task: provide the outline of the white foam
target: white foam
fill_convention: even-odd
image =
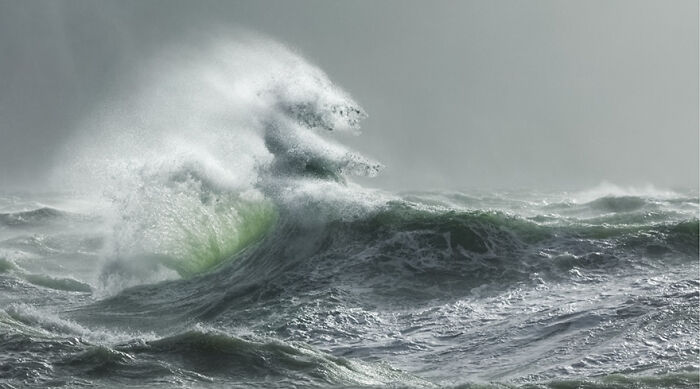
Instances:
[[[572,200],[579,203],[586,203],[602,197],[623,197],[630,196],[647,198],[661,200],[680,198],[679,194],[671,190],[658,188],[651,184],[647,184],[642,186],[621,186],[605,181],[593,188],[576,193],[572,195]]]
[[[318,188],[293,177],[295,169],[305,169],[308,161],[313,161],[341,174],[375,175],[380,165],[321,135],[329,130],[357,133],[359,121],[367,115],[347,93],[333,84],[323,72],[281,44],[248,35],[234,40],[221,40],[167,48],[147,62],[148,66],[111,99],[101,104],[103,108],[86,118],[76,136],[68,142],[57,160],[54,183],[60,190],[77,192],[88,198],[94,198],[110,231],[102,256],[105,264],[129,258],[137,261],[150,255],[173,255],[179,245],[193,236],[221,243],[221,233],[235,233],[235,229],[225,228],[219,223],[241,223],[240,216],[235,210],[221,210],[221,203],[232,206],[241,202],[264,201],[268,188],[293,187],[296,194],[306,190],[314,197]],[[119,279],[117,275],[102,277],[104,290],[113,290],[139,283],[170,279],[172,275],[152,267],[157,274]],[[290,168],[279,171],[270,168],[288,162]],[[350,197],[358,197],[356,188],[344,191]],[[342,190],[324,191],[339,196]],[[124,268],[145,268],[129,265]]]
[[[73,336],[81,338],[93,344],[108,345],[113,345],[128,342],[134,339],[153,340],[157,339],[156,335],[152,333],[128,333],[96,328],[88,328],[70,320],[62,318],[57,314],[46,309],[42,309],[22,303],[13,303],[4,310],[10,317],[23,323],[35,330],[43,330],[46,336]]]

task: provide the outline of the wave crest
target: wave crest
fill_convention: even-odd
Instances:
[[[215,41],[206,48],[191,47],[192,56],[175,56],[167,52],[161,53],[141,80],[140,87],[107,103],[109,108],[86,121],[82,131],[67,145],[60,166],[55,175],[60,186],[91,194],[106,205],[105,218],[111,225],[112,232],[103,256],[108,263],[105,272],[136,273],[138,280],[146,269],[159,266],[134,266],[125,262],[157,263],[187,277],[217,266],[265,235],[276,222],[276,209],[288,190],[300,190],[298,179],[312,179],[345,184],[349,175],[375,176],[382,166],[322,135],[328,131],[358,133],[360,121],[368,115],[346,92],[333,84],[322,71],[281,45],[257,38],[247,37],[231,42]],[[110,274],[103,274],[102,280],[114,279]],[[126,286],[143,281],[127,281]],[[163,59],[169,59],[164,72]]]

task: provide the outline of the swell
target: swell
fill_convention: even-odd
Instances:
[[[162,204],[159,190],[149,199],[149,213],[137,213],[146,229],[125,229],[119,241],[135,242],[137,250],[109,263],[102,269],[101,280],[104,285],[119,282],[124,286],[162,281],[154,277],[130,284],[127,279],[158,271],[157,266],[164,266],[186,279],[220,269],[227,274],[233,273],[247,284],[257,280],[275,283],[283,279],[289,290],[311,286],[316,282],[362,286],[371,293],[400,299],[409,290],[433,290],[414,294],[420,299],[440,296],[461,295],[485,286],[496,289],[509,285],[533,282],[533,273],[541,280],[563,281],[576,277],[575,268],[591,273],[620,272],[638,266],[650,268],[698,259],[699,231],[698,218],[661,205],[652,212],[636,208],[595,217],[551,213],[551,207],[535,216],[519,215],[508,211],[472,210],[426,203],[414,196],[409,201],[397,199],[370,206],[363,205],[353,215],[344,215],[358,200],[311,199],[303,190],[298,198],[246,199],[237,194],[222,193],[203,187],[199,178],[190,197],[176,201],[166,196]],[[90,287],[69,277],[53,277],[14,271],[26,281],[39,286],[89,292]],[[39,240],[13,239],[2,242],[3,247],[55,255],[54,246],[61,248],[62,237],[58,236]],[[14,263],[4,259],[2,268],[7,272]],[[80,244],[77,252],[97,249]],[[58,213],[41,211],[29,215],[53,215]]]
[[[638,389],[642,388],[647,389],[660,388],[686,388],[688,389],[697,387],[700,381],[694,369],[687,369],[690,371],[663,374],[652,376],[643,376],[620,374],[611,374],[599,377],[575,379],[546,381],[535,383],[531,383],[520,385],[509,385],[484,383],[482,384],[473,384],[473,383],[456,386],[453,389],[470,389],[474,388],[487,389],[500,389],[507,387],[526,389],[570,389],[574,388],[581,389]]]
[[[4,213],[0,213],[0,225],[16,227],[29,226],[41,224],[58,219],[59,219],[68,215],[67,213],[51,207],[43,207],[25,211]]]
[[[385,366],[358,361],[365,357],[406,352],[430,355],[438,351],[415,344],[408,338],[387,345],[364,339],[369,349],[338,346],[334,343],[353,345],[368,331],[386,325],[374,312],[416,313],[432,320],[438,306],[461,307],[467,312],[502,302],[503,295],[516,290],[540,290],[546,297],[548,288],[595,289],[597,284],[611,291],[616,280],[635,280],[640,269],[660,270],[693,268],[698,256],[698,219],[694,218],[641,225],[593,226],[565,219],[555,224],[538,222],[501,211],[443,209],[397,200],[355,215],[318,217],[322,212],[310,203],[300,207],[280,207],[277,222],[260,240],[215,269],[189,278],[128,288],[117,295],[68,312],[68,317],[89,327],[167,333],[157,339],[137,340],[104,348],[85,350],[67,362],[78,376],[106,378],[118,376],[122,383],[143,372],[158,377],[172,377],[189,382],[233,382],[251,385],[377,385],[424,386],[430,384]],[[632,327],[651,319],[655,326],[674,328],[675,321],[696,311],[698,282],[691,280],[670,285],[665,295],[630,297],[612,301],[602,312],[559,313],[553,316],[543,310],[544,319],[505,343],[489,338],[487,347],[512,348],[511,353],[526,353],[559,336],[576,340],[583,329],[610,322]],[[696,381],[675,367],[673,373],[651,376],[613,375],[582,378],[569,374],[523,378],[524,387],[691,387]],[[430,340],[450,345],[468,336],[450,326],[444,337]],[[591,359],[587,372],[611,372],[608,366]],[[675,313],[649,318],[663,304],[671,304]],[[406,333],[426,323],[412,321]],[[200,322],[223,330],[202,330]],[[612,285],[597,282],[607,276]],[[685,325],[683,331],[692,331],[692,323]],[[608,341],[618,341],[613,330]],[[251,336],[268,333],[271,337]],[[643,369],[633,374],[648,374]]]
[[[237,337],[220,332],[197,329],[149,342],[122,346],[117,349],[137,355],[153,355],[192,371],[209,376],[225,376],[239,382],[255,383],[288,382],[297,384],[303,382],[307,385],[376,385],[421,383],[422,381],[409,375],[385,366],[354,361],[324,353],[298,342],[285,342],[274,339]]]
[[[12,382],[33,382],[42,386],[63,385],[126,385],[147,386],[157,384],[183,384],[198,385],[215,382],[219,385],[230,383],[241,385],[266,387],[270,385],[297,386],[375,386],[398,385],[416,387],[433,386],[426,381],[383,364],[357,361],[331,355],[299,342],[286,342],[278,339],[249,336],[237,336],[213,330],[197,328],[167,336],[144,338],[135,337],[127,342],[112,344],[97,343],[81,338],[56,337],[47,332],[40,332],[29,330],[4,332],[2,325],[7,324],[21,328],[23,323],[4,319],[0,311],[0,337],[5,352],[0,362],[12,364],[12,370],[0,369],[0,380],[6,379]],[[37,355],[31,363],[21,356],[29,351]]]
[[[215,271],[189,279],[131,289],[75,313],[83,320],[124,325],[138,319],[145,329],[154,324],[170,323],[177,326],[228,317],[236,321],[255,320],[256,309],[284,300],[325,291],[324,298],[337,299],[362,305],[395,307],[420,305],[436,301],[450,301],[475,294],[484,295],[495,294],[520,286],[537,286],[543,283],[593,283],[601,277],[620,275],[643,268],[655,269],[692,263],[698,259],[698,219],[638,226],[589,225],[578,223],[559,225],[540,224],[519,216],[496,211],[464,211],[425,209],[403,201],[395,201],[350,220],[334,218],[320,222],[316,219],[300,222],[299,210],[281,209],[277,223],[260,241],[241,252]],[[307,207],[303,212],[309,216],[322,213]]]

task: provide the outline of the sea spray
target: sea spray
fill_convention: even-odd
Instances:
[[[331,83],[323,72],[283,46],[260,38],[247,37],[233,42],[214,41],[205,49],[192,49],[197,56],[174,57],[172,49],[160,53],[145,72],[147,81],[127,97],[115,98],[116,104],[90,118],[67,146],[55,175],[60,186],[92,195],[105,206],[104,218],[113,226],[103,252],[102,282],[125,286],[173,278],[166,268],[185,278],[211,269],[263,237],[275,224],[278,202],[291,190],[299,190],[298,180],[332,180],[344,186],[348,174],[375,175],[382,166],[323,136],[328,131],[358,133],[359,123],[367,114],[346,93]],[[169,66],[161,66],[166,58]]]

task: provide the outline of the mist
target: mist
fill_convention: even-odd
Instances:
[[[366,180],[369,185],[390,189],[474,188],[585,188],[605,181],[621,185],[652,185],[665,188],[698,187],[698,3],[694,1],[634,1],[553,1],[371,2],[296,1],[292,2],[72,1],[1,2],[0,7],[0,184],[3,189],[39,188],[56,163],[56,150],[66,147],[71,136],[95,110],[109,108],[116,92],[128,87],[145,62],[164,48],[248,30],[282,43],[317,65],[354,98],[368,113],[361,136],[341,136],[343,142],[387,165],[380,177]]]

